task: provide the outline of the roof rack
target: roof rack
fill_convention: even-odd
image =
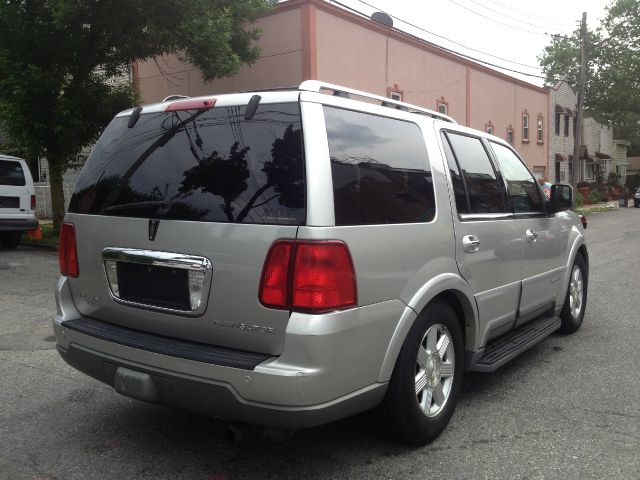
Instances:
[[[437,119],[453,123],[457,123],[454,119],[444,114],[411,104],[353,89],[316,80],[307,80],[302,82],[298,88],[300,90],[321,93],[321,90],[329,90],[333,91],[333,95],[339,96],[352,95],[379,101],[381,106],[407,111],[428,116]]]

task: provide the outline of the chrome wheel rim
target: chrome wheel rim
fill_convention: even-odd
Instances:
[[[582,308],[584,293],[584,284],[582,271],[578,266],[574,266],[571,275],[569,290],[569,304],[571,316],[575,319],[578,319]]]
[[[430,327],[425,334],[418,348],[416,363],[415,386],[416,399],[421,410],[426,417],[433,417],[439,414],[446,404],[452,389],[455,365],[455,356],[453,343],[450,332],[445,326],[437,324]]]

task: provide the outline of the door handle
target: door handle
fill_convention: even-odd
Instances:
[[[466,253],[474,253],[479,251],[480,241],[478,237],[474,235],[467,235],[463,237],[462,244],[463,242],[463,248]]]
[[[538,235],[534,230],[529,229],[525,232],[527,240],[528,243],[532,243],[536,242]]]

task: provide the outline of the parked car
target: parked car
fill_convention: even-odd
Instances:
[[[61,231],[60,260],[62,275],[56,288],[58,310],[53,321],[58,351],[70,365],[107,384],[123,395],[241,422],[294,429],[318,425],[373,408],[394,435],[413,445],[431,441],[445,428],[455,408],[465,371],[491,372],[555,331],[574,333],[582,324],[587,300],[588,254],[579,218],[571,210],[572,188],[555,184],[548,199],[512,146],[500,139],[460,125],[445,115],[374,95],[309,80],[296,89],[172,100],[119,113],[101,136],[78,181]]]
[[[634,207],[636,208],[640,207],[640,188],[638,188],[634,194]]]
[[[35,190],[30,172],[26,162],[22,159],[10,156],[0,155],[0,245],[6,248],[13,248],[19,245],[22,235],[25,231],[37,228],[38,222],[35,214],[36,204]]]

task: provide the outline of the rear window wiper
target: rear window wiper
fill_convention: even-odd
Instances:
[[[167,201],[142,201],[140,202],[129,203],[114,205],[110,206],[102,209],[101,212],[106,212],[126,210],[136,210],[154,207],[160,208],[161,207],[168,207],[171,203]]]

